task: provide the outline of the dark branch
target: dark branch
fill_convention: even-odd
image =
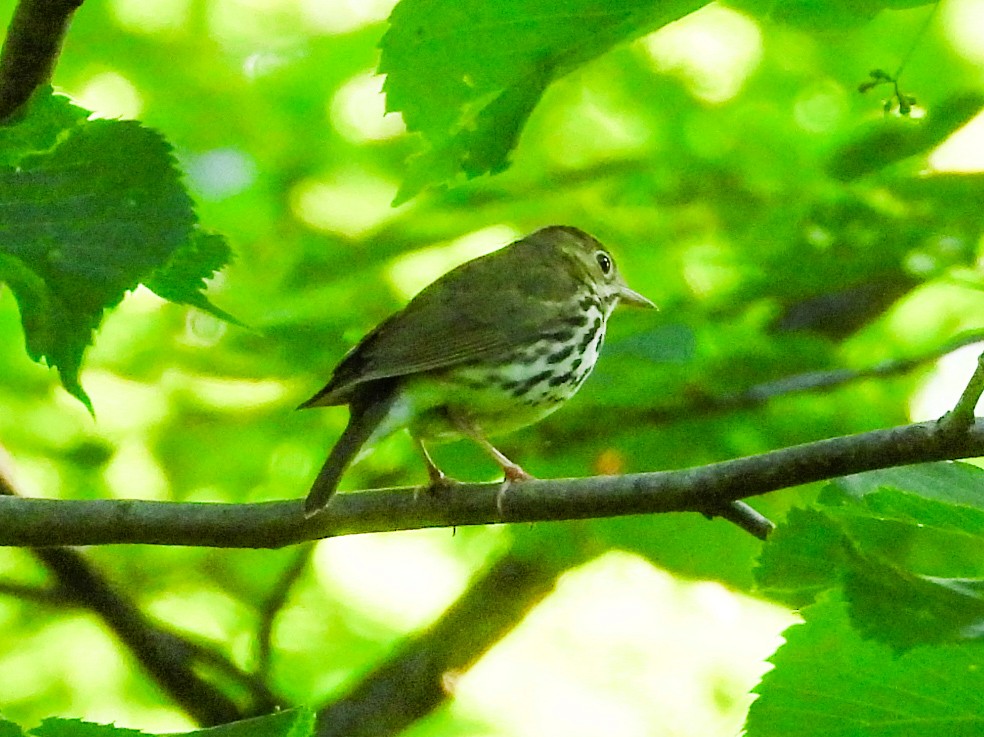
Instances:
[[[194,649],[181,637],[152,625],[135,605],[114,589],[78,551],[64,548],[42,548],[34,553],[59,580],[60,587],[66,590],[77,604],[97,613],[165,692],[191,716],[202,724],[214,725],[236,720],[243,716],[236,704],[214,686],[196,674]]]
[[[0,56],[0,121],[5,120],[30,98],[36,89],[50,81],[60,50],[61,45],[73,13],[82,4],[83,0],[20,0],[13,15]]]
[[[288,565],[263,603],[260,612],[261,617],[257,632],[258,663],[255,672],[262,678],[269,673],[272,652],[271,639],[274,624],[277,616],[286,603],[291,590],[307,566],[315,546],[306,546],[298,552]]]
[[[0,581],[0,596],[7,596],[14,597],[38,604],[62,608],[66,607],[77,606],[78,602],[67,592],[58,587],[43,587],[11,582]]]
[[[410,488],[384,489],[337,495],[326,512],[305,521],[300,500],[247,504],[151,502],[132,500],[59,500],[0,498],[0,545],[27,546],[120,544],[125,543],[255,548],[271,548],[337,535],[438,527],[576,519],[687,511],[713,514],[732,501],[799,485],[880,468],[984,455],[984,421],[976,421],[963,433],[946,432],[934,421],[818,441],[754,456],[681,470],[616,476],[531,481],[515,484],[504,498],[504,519],[496,511],[497,484],[463,484],[443,499],[421,494],[416,500]]]
[[[984,331],[976,330],[963,333],[927,352],[911,357],[887,360],[870,367],[857,369],[846,368],[799,373],[755,385],[741,392],[716,396],[704,395],[685,403],[649,409],[641,408],[632,414],[649,423],[666,423],[684,418],[692,418],[761,406],[778,397],[809,392],[829,392],[849,384],[868,379],[902,375],[966,346],[984,341]]]
[[[234,672],[233,678],[241,682],[251,680],[217,653],[150,622],[133,602],[115,588],[79,551],[65,547],[42,547],[31,550],[32,554],[52,573],[57,583],[52,592],[66,605],[84,607],[99,616],[129,650],[159,686],[199,723],[213,725],[233,721],[247,715],[234,702],[197,672],[203,663],[227,674]],[[0,447],[0,499],[32,502],[17,495],[11,477],[7,455]],[[270,711],[276,703],[271,697],[257,699],[256,688],[250,688],[256,702],[248,714]],[[6,585],[7,593],[14,593],[10,585]]]
[[[455,676],[469,668],[483,653],[523,619],[526,613],[552,590],[557,576],[580,561],[545,555],[530,559],[510,553],[498,561],[458,599],[431,628],[404,641],[386,661],[362,679],[352,690],[319,712],[317,737],[384,737],[398,734],[441,704],[452,693]]]

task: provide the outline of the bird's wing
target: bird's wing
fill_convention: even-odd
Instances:
[[[557,272],[557,264],[539,263],[514,272],[500,257],[495,264],[497,273],[490,275],[480,259],[462,266],[454,273],[454,290],[440,280],[420,293],[402,310],[379,325],[345,356],[325,388],[302,406],[318,406],[347,403],[352,390],[365,382],[446,368],[507,355],[518,346],[534,341],[540,336],[564,328],[572,295],[569,274]]]

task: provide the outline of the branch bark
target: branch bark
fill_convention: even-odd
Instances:
[[[499,484],[462,484],[445,498],[415,497],[410,488],[381,489],[336,495],[326,512],[306,521],[300,500],[245,504],[156,502],[131,500],[60,500],[0,498],[0,545],[21,546],[143,544],[249,548],[274,548],[310,540],[341,535],[436,527],[578,519],[689,511],[713,514],[729,502],[807,483],[882,468],[984,455],[984,421],[978,419],[958,434],[933,421],[812,442],[763,454],[681,470],[617,476],[532,481],[515,484],[505,496],[502,519],[495,508]]]
[[[0,121],[5,120],[27,101],[38,87],[50,81],[71,17],[84,0],[20,0],[13,15],[0,56]]]

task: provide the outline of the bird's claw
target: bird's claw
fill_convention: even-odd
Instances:
[[[509,466],[503,466],[504,477],[496,496],[496,507],[500,518],[504,517],[504,501],[507,491],[514,483],[528,481],[536,478],[517,465],[514,464]]]
[[[457,480],[446,475],[442,471],[435,474],[431,474],[430,481],[426,484],[414,488],[414,502],[418,500],[422,492],[426,492],[430,497],[438,499],[448,499],[452,491],[459,483]]]

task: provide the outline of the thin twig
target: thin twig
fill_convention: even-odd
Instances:
[[[183,638],[153,626],[132,602],[114,588],[78,551],[60,547],[38,549],[33,552],[59,580],[61,586],[69,591],[78,604],[97,613],[160,686],[190,715],[202,724],[214,725],[236,720],[243,716],[236,704],[214,686],[200,677],[195,671],[188,644]]]
[[[467,669],[491,646],[523,619],[527,612],[551,592],[560,573],[590,557],[587,553],[580,558],[550,555],[522,557],[510,552],[499,560],[465,591],[441,618],[425,631],[409,638],[397,646],[389,658],[358,682],[351,691],[319,711],[317,737],[385,737],[398,734],[441,704],[453,691],[456,677]]]
[[[306,568],[315,547],[310,545],[301,548],[284,571],[264,602],[260,612],[261,617],[257,632],[258,654],[257,674],[264,677],[268,675],[270,667],[272,648],[271,642],[273,626],[277,616],[285,604],[292,588]]]
[[[277,702],[271,695],[245,711],[215,686],[198,674],[197,667],[204,662],[210,663],[214,669],[233,676],[238,683],[245,684],[255,699],[258,694],[250,676],[242,672],[216,652],[150,622],[135,604],[113,585],[77,550],[67,547],[34,547],[31,552],[54,576],[57,582],[57,592],[68,604],[86,608],[98,615],[132,653],[155,682],[191,716],[201,724],[212,725],[224,723],[271,710]],[[32,503],[33,500],[18,496],[12,479],[9,457],[0,446],[0,500]]]
[[[59,587],[44,587],[12,582],[0,582],[0,595],[11,596],[38,604],[56,607],[78,606],[77,600]]]
[[[978,358],[976,369],[953,409],[946,413],[939,421],[941,427],[945,432],[959,433],[963,432],[974,423],[976,407],[984,390],[984,352]]]
[[[285,702],[271,690],[260,673],[246,673],[209,643],[199,642],[186,636],[182,636],[182,645],[194,659],[195,670],[203,675],[209,673],[224,678],[231,684],[236,692],[243,688],[250,696],[251,702],[240,710],[246,718],[267,714],[283,706]]]
[[[728,502],[817,481],[882,468],[984,455],[984,421],[976,421],[963,433],[946,432],[935,422],[926,422],[817,441],[758,455],[681,470],[614,476],[528,481],[512,485],[504,500],[504,518],[497,513],[496,498],[501,484],[461,484],[445,498],[415,497],[412,488],[382,489],[336,495],[325,512],[305,520],[302,500],[248,504],[162,502],[130,500],[61,500],[0,498],[0,545],[26,546],[53,545],[145,544],[248,548],[275,548],[315,539],[350,534],[439,527],[611,517],[635,514],[678,512],[713,512]]]
[[[20,0],[14,12],[0,56],[0,121],[5,120],[30,98],[34,91],[50,81],[71,17],[84,0]]]
[[[689,402],[662,407],[640,408],[632,412],[632,421],[643,421],[649,424],[665,424],[685,418],[690,419],[757,407],[779,397],[812,392],[829,392],[856,382],[874,378],[883,378],[905,374],[968,345],[984,342],[984,329],[962,333],[931,350],[916,356],[887,360],[870,367],[855,369],[846,368],[804,372],[757,384],[739,392],[722,395],[703,394]],[[540,432],[548,433],[551,438],[557,439],[563,431],[545,427]]]
[[[903,56],[898,66],[894,75],[896,81],[900,77],[903,71],[911,59],[919,43],[924,37],[940,6],[941,2],[937,0],[928,14],[919,30],[915,35],[907,51]]]
[[[745,502],[739,501],[732,501],[718,509],[708,510],[705,514],[710,518],[719,517],[734,524],[760,540],[766,540],[775,528],[775,524],[770,520]]]

